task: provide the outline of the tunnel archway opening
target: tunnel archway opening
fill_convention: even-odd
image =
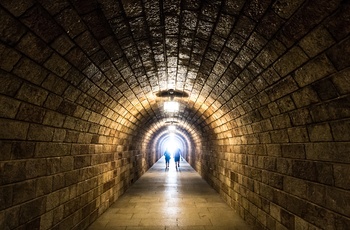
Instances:
[[[183,153],[186,148],[186,146],[184,142],[180,136],[177,134],[172,132],[168,134],[163,138],[159,141],[160,149],[161,153],[163,153],[167,150],[169,151],[172,156],[173,156],[176,150],[179,149]]]

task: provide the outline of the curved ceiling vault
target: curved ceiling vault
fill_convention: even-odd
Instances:
[[[39,0],[18,2],[6,1],[1,4],[10,11],[0,11],[4,23],[19,25],[3,33],[10,44],[15,44],[23,37],[18,47],[35,61],[49,69],[79,90],[65,90],[65,98],[87,107],[93,111],[88,120],[102,124],[104,120],[108,127],[131,132],[140,129],[146,130],[157,124],[162,127],[168,116],[162,109],[164,98],[157,97],[157,93],[172,89],[188,94],[188,98],[176,98],[181,104],[178,120],[194,128],[215,130],[224,125],[227,131],[238,124],[229,122],[235,119],[239,124],[239,119],[254,119],[254,112],[248,118],[244,116],[259,104],[274,98],[264,94],[257,95],[261,88],[275,83],[280,79],[274,69],[284,78],[288,70],[281,70],[283,62],[275,64],[278,57],[286,52],[309,30],[323,20],[317,16],[308,2],[302,1],[272,1],[190,0],[169,0],[165,1],[143,0],[99,0],[49,1]],[[341,1],[320,2],[316,10],[329,14],[337,9]],[[21,61],[18,67],[24,71],[32,62]],[[306,19],[311,20],[301,28],[295,25]],[[22,27],[14,21],[13,16],[17,17],[27,28]],[[36,49],[31,50],[26,42],[30,41]],[[55,53],[44,47],[48,43]],[[79,91],[87,93],[79,97]],[[310,19],[307,15],[316,15]],[[55,93],[63,93],[56,89]]]
[[[161,127],[169,116],[162,110],[164,99],[156,96],[160,91],[173,89],[187,93],[189,98],[174,98],[181,104],[177,119],[187,127],[203,127],[217,121],[231,109],[239,104],[225,103],[235,95],[239,93],[249,81],[249,77],[258,74],[260,70],[256,62],[252,61],[255,54],[266,42],[262,36],[254,32],[253,40],[245,46],[245,40],[254,29],[253,25],[248,27],[246,23],[253,23],[254,17],[261,17],[264,13],[262,8],[264,4],[260,5],[259,12],[251,12],[251,6],[244,6],[244,1],[163,1],[128,1],[100,0],[87,3],[83,1],[75,1],[58,14],[57,18],[67,33],[80,27],[89,28],[82,34],[77,36],[86,43],[92,43],[90,47],[82,47],[86,52],[95,53],[89,57],[99,60],[86,67],[85,72],[99,88],[103,88],[109,80],[114,89],[106,92],[118,102],[111,101],[106,116],[118,119],[128,128],[132,122],[137,127],[142,127],[153,130],[154,123]],[[72,25],[67,22],[74,16],[83,19]],[[276,3],[272,11],[281,12],[285,10]],[[91,46],[99,43],[102,47],[97,48]],[[105,80],[94,80],[96,75]],[[231,108],[223,107],[222,104],[231,105]],[[244,73],[242,79],[237,77]],[[116,111],[118,115],[112,116]],[[217,124],[211,127],[221,126]]]

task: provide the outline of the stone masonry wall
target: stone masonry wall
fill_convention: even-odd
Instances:
[[[29,1],[13,4],[9,1],[3,2],[7,8],[0,7],[0,55],[0,192],[0,229],[84,229],[115,201],[148,167],[142,159],[141,145],[133,143],[135,126],[129,122],[133,117],[127,111],[127,103],[123,94],[111,82],[119,81],[116,69],[108,59],[108,55],[99,55],[99,48],[90,43],[94,40],[86,32],[77,37],[78,27],[68,35],[62,33],[62,29],[52,21],[42,7],[33,6],[33,2]],[[53,4],[49,10],[55,11],[59,5]],[[125,103],[119,105],[118,100]]]
[[[159,1],[147,0],[1,0],[0,6],[0,229],[84,229],[129,187],[157,158],[148,146],[152,141],[152,135],[164,127],[167,116],[162,109],[162,100],[157,100],[156,93],[171,89],[186,92],[187,98],[175,98],[181,102],[178,120],[193,139],[193,153],[188,159],[193,166],[246,220],[255,224],[259,229],[346,229],[350,224],[350,186],[349,182],[350,150],[350,4],[348,0],[163,0]]]
[[[231,101],[227,102],[226,107],[233,109],[220,117],[221,123],[212,122],[211,127],[217,135],[211,137],[207,151],[201,157],[201,174],[222,196],[234,208],[248,221],[255,224],[258,229],[347,229],[350,225],[350,64],[350,50],[349,23],[345,27],[344,20],[349,22],[350,9],[349,4],[337,9],[331,15],[327,14],[333,10],[331,5],[311,4],[307,8],[296,12],[290,21],[300,24],[287,25],[268,40],[257,38],[256,44],[264,44],[264,48],[250,47],[256,53],[250,58],[265,69],[253,69],[241,75],[234,82],[237,88]],[[320,22],[317,26],[307,28],[311,19]],[[310,19],[315,11],[319,13]],[[240,85],[239,82],[248,82]]]

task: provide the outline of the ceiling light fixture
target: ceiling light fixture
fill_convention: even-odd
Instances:
[[[166,112],[175,113],[179,111],[179,103],[173,100],[175,95],[174,94],[174,90],[172,89],[171,88],[168,92],[169,97],[170,95],[170,100],[165,102],[164,103],[164,111]]]
[[[167,101],[165,102],[164,103],[164,108],[165,112],[170,112],[174,113],[179,111],[179,103],[174,101]]]

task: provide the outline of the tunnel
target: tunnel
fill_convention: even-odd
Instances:
[[[184,158],[232,209],[236,210],[244,220],[260,229],[349,229],[350,221],[350,1],[345,0],[80,0],[0,0],[0,229],[82,230],[87,228],[127,191],[149,169],[162,157],[162,152],[169,142],[174,141],[183,152]],[[165,102],[178,102],[178,111],[167,112],[164,107]],[[176,126],[172,133],[168,131],[170,124]]]

